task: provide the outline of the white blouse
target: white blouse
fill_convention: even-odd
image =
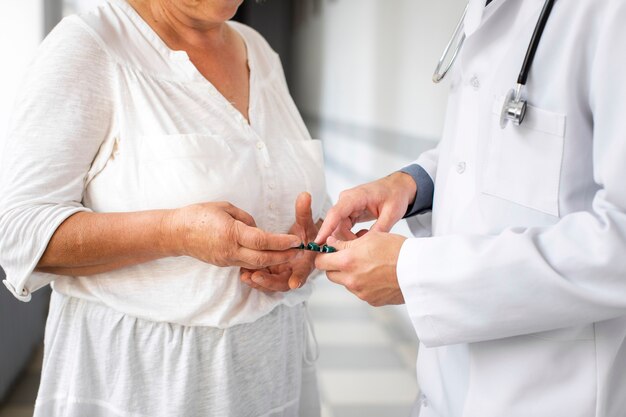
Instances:
[[[189,257],[166,258],[89,277],[69,277],[33,272],[56,228],[70,216],[80,211],[123,212],[179,207],[198,202],[228,201],[252,214],[260,228],[273,232],[286,232],[294,222],[294,201],[302,190],[312,193],[314,220],[322,217],[329,202],[325,190],[321,142],[311,139],[288,90],[279,58],[257,32],[239,23],[229,23],[246,41],[250,74],[249,122],[200,74],[185,52],[171,50],[124,0],[112,0],[89,14],[65,18],[43,43],[29,71],[14,110],[12,123],[0,157],[0,263],[8,276],[4,283],[21,301],[29,301],[31,293],[52,281],[56,292],[101,303],[123,313],[150,320],[222,328],[257,320],[281,304],[292,306],[304,301],[311,291],[309,286],[286,293],[264,294],[239,282],[239,268],[220,268]]]

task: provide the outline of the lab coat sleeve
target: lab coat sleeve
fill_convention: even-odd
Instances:
[[[411,176],[415,183],[417,189],[414,201],[407,209],[406,218],[412,217],[432,209],[433,200],[434,182],[428,173],[418,164],[413,164],[401,169],[400,171]]]
[[[616,11],[603,28],[597,43],[589,87],[589,104],[593,117],[593,152],[594,180],[601,187],[594,197],[591,211],[568,214],[551,227],[510,229],[493,236],[448,236],[407,240],[402,246],[397,267],[398,277],[412,322],[421,341],[427,346],[435,346],[484,341],[588,324],[626,315],[626,189],[623,182],[626,177],[626,126],[624,122],[626,89],[626,55],[614,51],[626,51],[626,2],[613,2]]]
[[[432,209],[434,190],[434,184],[436,179],[439,150],[440,144],[438,146],[421,154],[417,160],[400,171],[412,175],[417,185],[417,189],[416,202],[408,208],[405,217],[410,230],[415,237],[429,237],[432,233],[432,226],[430,209]],[[420,169],[407,169],[412,167],[417,167]]]
[[[5,286],[20,300],[29,302],[32,292],[51,282],[56,276],[34,271],[54,232],[62,222],[75,213],[88,210],[81,204],[86,179],[93,160],[111,128],[113,115],[112,107],[112,63],[97,39],[79,19],[75,17],[63,20],[41,45],[27,73],[14,106],[9,129],[4,141],[0,158],[0,264],[6,272]]]

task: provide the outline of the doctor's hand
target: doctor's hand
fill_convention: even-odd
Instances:
[[[248,285],[259,290],[267,292],[287,291],[301,287],[315,268],[314,262],[316,253],[307,251],[301,251],[299,257],[287,263],[270,267],[255,271],[243,268],[241,271],[241,280]],[[302,243],[306,243],[311,241],[316,235],[318,231],[318,226],[313,222],[311,206],[312,200],[310,193],[301,193],[297,198],[295,207],[296,221],[289,231],[289,233],[300,237]]]
[[[169,211],[161,223],[164,238],[160,245],[168,255],[181,256],[189,256],[211,264],[224,267],[237,266],[253,269],[263,268],[272,265],[283,264],[296,258],[300,251],[296,249],[301,243],[299,235],[273,234],[258,229],[252,215],[226,202],[196,204]]]
[[[357,239],[344,242],[330,237],[327,243],[339,250],[335,253],[318,255],[315,264],[318,269],[325,270],[328,278],[332,281],[345,287],[356,296],[374,306],[380,306],[394,304],[404,304],[404,298],[399,286],[396,271],[400,250],[406,238],[399,235],[372,231]]]
[[[397,172],[381,179],[342,192],[336,205],[330,209],[315,240],[319,244],[324,244],[330,235],[343,240],[351,240],[358,237],[350,231],[355,224],[372,220],[377,220],[370,230],[380,232],[388,232],[406,213],[408,207],[414,200],[417,192],[415,182],[411,176],[405,173]],[[363,232],[357,235],[361,236]]]

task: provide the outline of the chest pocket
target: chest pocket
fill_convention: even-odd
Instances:
[[[141,188],[146,207],[152,209],[173,208],[195,203],[214,201],[228,201],[242,208],[247,209],[254,206],[253,202],[258,201],[259,179],[249,173],[256,171],[257,162],[253,152],[236,152],[229,142],[219,137],[211,135],[182,134],[180,135],[151,135],[142,138],[138,169]]]
[[[500,126],[500,118],[501,102],[494,106],[486,152],[482,180],[482,192],[553,216],[559,217],[559,192],[563,155],[566,117],[560,114],[549,112],[529,105],[524,123],[517,127],[509,122],[504,130]]]

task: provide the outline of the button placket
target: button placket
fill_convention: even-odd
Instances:
[[[276,210],[278,207],[277,196],[275,195],[276,185],[276,174],[272,168],[272,164],[267,145],[262,140],[258,139],[255,146],[260,155],[261,163],[267,169],[261,170],[262,181],[264,185],[264,206],[266,210],[269,226],[273,228],[276,227],[277,221],[277,215]]]
[[[276,193],[276,175],[274,170],[267,170],[264,181],[266,185],[266,189],[264,194],[266,195],[266,207],[270,210],[268,216],[274,223],[277,219],[277,215],[276,210],[278,207],[278,199]]]
[[[481,85],[479,77],[475,74],[474,74],[469,81],[469,83],[475,91],[478,91],[480,89]]]

